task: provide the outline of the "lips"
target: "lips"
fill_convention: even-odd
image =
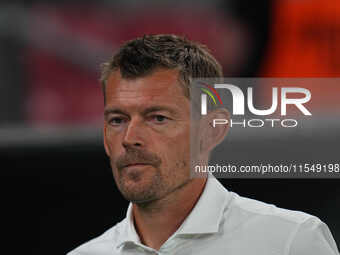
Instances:
[[[148,166],[159,167],[161,163],[161,160],[156,154],[142,150],[137,149],[128,147],[126,150],[126,153],[122,155],[117,158],[115,164],[118,170],[128,167],[142,168]]]
[[[151,165],[147,163],[129,163],[131,164],[127,164],[123,167],[129,167],[138,166],[142,166]]]

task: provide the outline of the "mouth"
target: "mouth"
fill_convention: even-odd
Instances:
[[[124,168],[133,167],[139,167],[148,166],[151,164],[145,163],[130,163],[132,164],[128,164],[124,166]]]

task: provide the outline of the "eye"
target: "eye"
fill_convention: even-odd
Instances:
[[[167,121],[168,119],[168,118],[162,115],[153,115],[152,118],[152,120],[156,122],[157,123],[163,123]]]
[[[119,117],[113,117],[115,118],[111,118],[109,122],[110,125],[116,126],[122,124],[123,124],[124,120],[125,121],[123,118]]]

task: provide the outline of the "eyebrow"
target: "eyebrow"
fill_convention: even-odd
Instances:
[[[173,115],[177,115],[177,112],[173,109],[169,107],[165,106],[154,106],[150,107],[144,110],[143,113],[145,115],[152,112],[161,111],[166,111]]]
[[[162,111],[166,111],[173,115],[178,115],[177,111],[169,107],[165,106],[151,106],[142,111],[142,114],[145,115],[146,115],[153,112]],[[105,117],[109,115],[110,114],[118,114],[129,115],[128,113],[119,108],[108,108],[104,110],[104,115]]]
[[[106,108],[104,111],[104,116],[108,116],[110,114],[119,114],[128,115],[127,113],[118,108]]]

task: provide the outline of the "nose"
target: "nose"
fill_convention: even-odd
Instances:
[[[144,146],[143,132],[144,134],[143,126],[140,120],[136,119],[131,119],[128,124],[122,141],[122,144],[124,148],[136,147],[140,147]]]

